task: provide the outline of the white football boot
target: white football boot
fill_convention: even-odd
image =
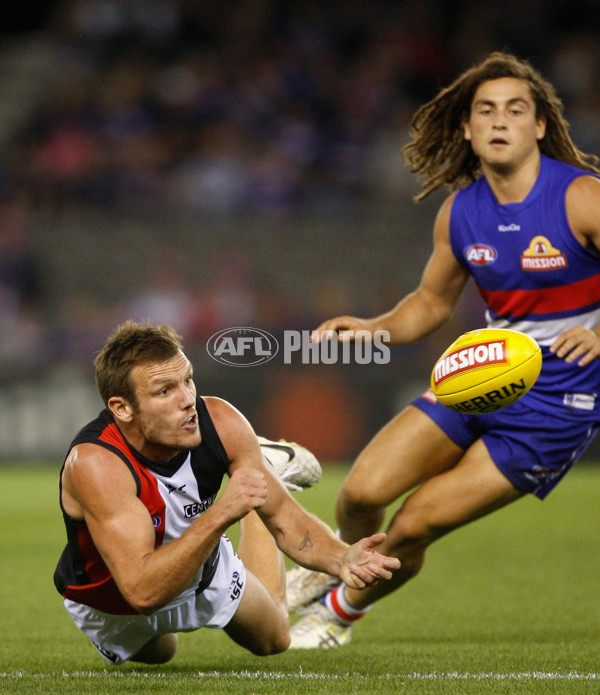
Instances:
[[[290,631],[291,639],[290,649],[330,649],[339,647],[349,643],[351,639],[351,626],[340,623],[326,606],[321,603],[315,603],[310,612],[293,625]]]
[[[317,602],[329,591],[340,583],[340,579],[325,573],[311,570],[298,565],[295,565],[286,572],[286,592],[288,607],[288,611],[302,614],[310,611],[312,605]]]
[[[318,460],[308,449],[296,443],[282,440],[275,442],[259,436],[258,439],[263,455],[272,466],[288,490],[299,491],[305,488],[314,486],[319,480],[322,474],[322,470]]]

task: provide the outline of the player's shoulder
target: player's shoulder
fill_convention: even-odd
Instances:
[[[446,214],[449,216],[456,199],[463,189],[455,191],[448,195],[442,202],[440,206],[438,214]]]
[[[567,197],[580,197],[585,200],[589,196],[600,196],[600,177],[597,176],[591,173],[583,173],[570,182],[567,189]]]
[[[213,420],[236,420],[242,416],[239,410],[230,402],[222,398],[215,396],[204,396],[199,397],[204,403],[209,414]]]
[[[449,233],[451,215],[454,202],[459,191],[456,191],[446,197],[439,207],[435,220],[434,233],[436,238],[447,238]]]
[[[247,434],[253,430],[250,424],[244,415],[231,403],[223,398],[216,396],[203,396],[202,399],[206,405],[208,412],[218,434],[221,438],[239,434]]]
[[[65,460],[65,464],[64,468],[67,475],[71,475],[75,474],[79,476],[92,474],[96,469],[102,474],[106,474],[107,467],[110,467],[111,475],[117,474],[117,472],[121,467],[114,466],[118,462],[122,462],[122,458],[115,452],[99,443],[91,442],[81,442],[74,445],[70,450]]]
[[[137,496],[137,485],[132,473],[116,453],[97,444],[89,442],[83,442],[72,447],[67,456],[61,477],[63,507],[70,516],[79,519],[83,518],[83,510],[98,505]]]
[[[565,205],[570,224],[576,229],[579,227],[586,228],[590,226],[590,222],[594,228],[600,206],[600,178],[592,175],[581,175],[571,181],[566,190],[565,199]]]
[[[569,225],[573,233],[582,245],[588,247],[591,243],[595,249],[600,248],[600,179],[590,175],[584,175],[573,180],[566,191],[565,200],[565,208]]]
[[[204,396],[203,398],[217,434],[230,461],[237,459],[239,451],[244,451],[255,443],[256,437],[251,425],[243,414],[233,405],[229,401],[213,396],[208,397]]]

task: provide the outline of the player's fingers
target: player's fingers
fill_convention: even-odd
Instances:
[[[339,331],[347,330],[349,327],[349,321],[344,317],[339,317],[341,318],[332,319],[325,322],[312,331],[310,338],[311,342],[320,342],[324,340],[330,340],[337,336]]]
[[[348,586],[353,589],[364,589],[367,585],[367,584],[354,575],[351,575],[349,579],[344,583]]]
[[[384,567],[385,569],[393,571],[398,570],[401,566],[401,562],[399,558],[380,555],[379,557],[380,561],[380,566]]]
[[[576,326],[564,332],[557,336],[549,348],[551,352],[556,353],[560,350],[568,350],[581,341],[584,335],[588,333],[586,329]]]
[[[577,362],[578,366],[583,367],[590,363],[599,356],[599,352],[595,350],[590,350]]]
[[[361,585],[361,588],[365,586],[369,586],[377,582],[382,579],[391,579],[392,573],[377,566],[378,565],[370,565],[363,566],[351,565],[351,575],[356,583]]]
[[[553,353],[560,357],[564,357],[570,348],[568,346],[572,344],[568,335],[566,334],[561,334],[552,344],[549,349]]]
[[[355,338],[356,331],[351,329],[346,329],[338,331],[337,336],[338,341],[344,343],[352,342]]]
[[[386,533],[380,532],[363,539],[360,542],[366,550],[367,548],[371,549],[380,545],[386,538]]]
[[[370,563],[368,566],[369,571],[371,572],[374,577],[387,580],[391,579],[393,575],[392,571],[384,565]]]
[[[567,363],[571,363],[578,361],[579,366],[584,366],[590,362],[600,354],[600,347],[596,340],[588,339],[565,341],[561,347],[556,351],[556,355],[560,358],[564,358]]]
[[[369,579],[369,577],[360,566],[355,565],[351,565],[348,567],[349,575],[345,581],[346,585],[352,585],[352,588],[361,589],[366,587]]]

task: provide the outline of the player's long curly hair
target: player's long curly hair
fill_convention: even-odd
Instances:
[[[451,190],[455,190],[472,182],[480,176],[480,162],[463,136],[462,122],[469,117],[472,100],[477,89],[482,82],[507,77],[522,79],[528,83],[536,108],[536,118],[546,118],[546,134],[539,144],[542,154],[596,173],[600,173],[598,156],[582,153],[573,143],[568,133],[569,125],[563,115],[563,105],[553,86],[534,69],[530,63],[505,52],[493,52],[482,62],[466,71],[449,86],[441,90],[436,97],[418,109],[411,122],[411,140],[402,150],[407,165],[411,171],[423,177],[422,190],[415,200],[421,200],[444,184]]]

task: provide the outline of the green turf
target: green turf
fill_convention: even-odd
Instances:
[[[0,467],[0,528],[1,538],[0,611],[2,630],[0,645],[0,693],[84,694],[89,693],[249,694],[254,693],[407,693],[430,694],[477,693],[600,693],[600,610],[598,598],[600,554],[598,550],[600,471],[592,465],[577,467],[544,503],[528,498],[441,540],[429,552],[428,561],[420,577],[374,608],[369,616],[354,627],[352,643],[340,650],[317,652],[293,652],[266,658],[254,657],[229,641],[222,632],[205,630],[180,637],[180,651],[170,664],[160,667],[124,666],[110,669],[71,623],[52,584],[52,572],[65,538],[56,498],[58,467]],[[328,467],[319,486],[296,497],[332,525],[334,500],[346,468]]]

